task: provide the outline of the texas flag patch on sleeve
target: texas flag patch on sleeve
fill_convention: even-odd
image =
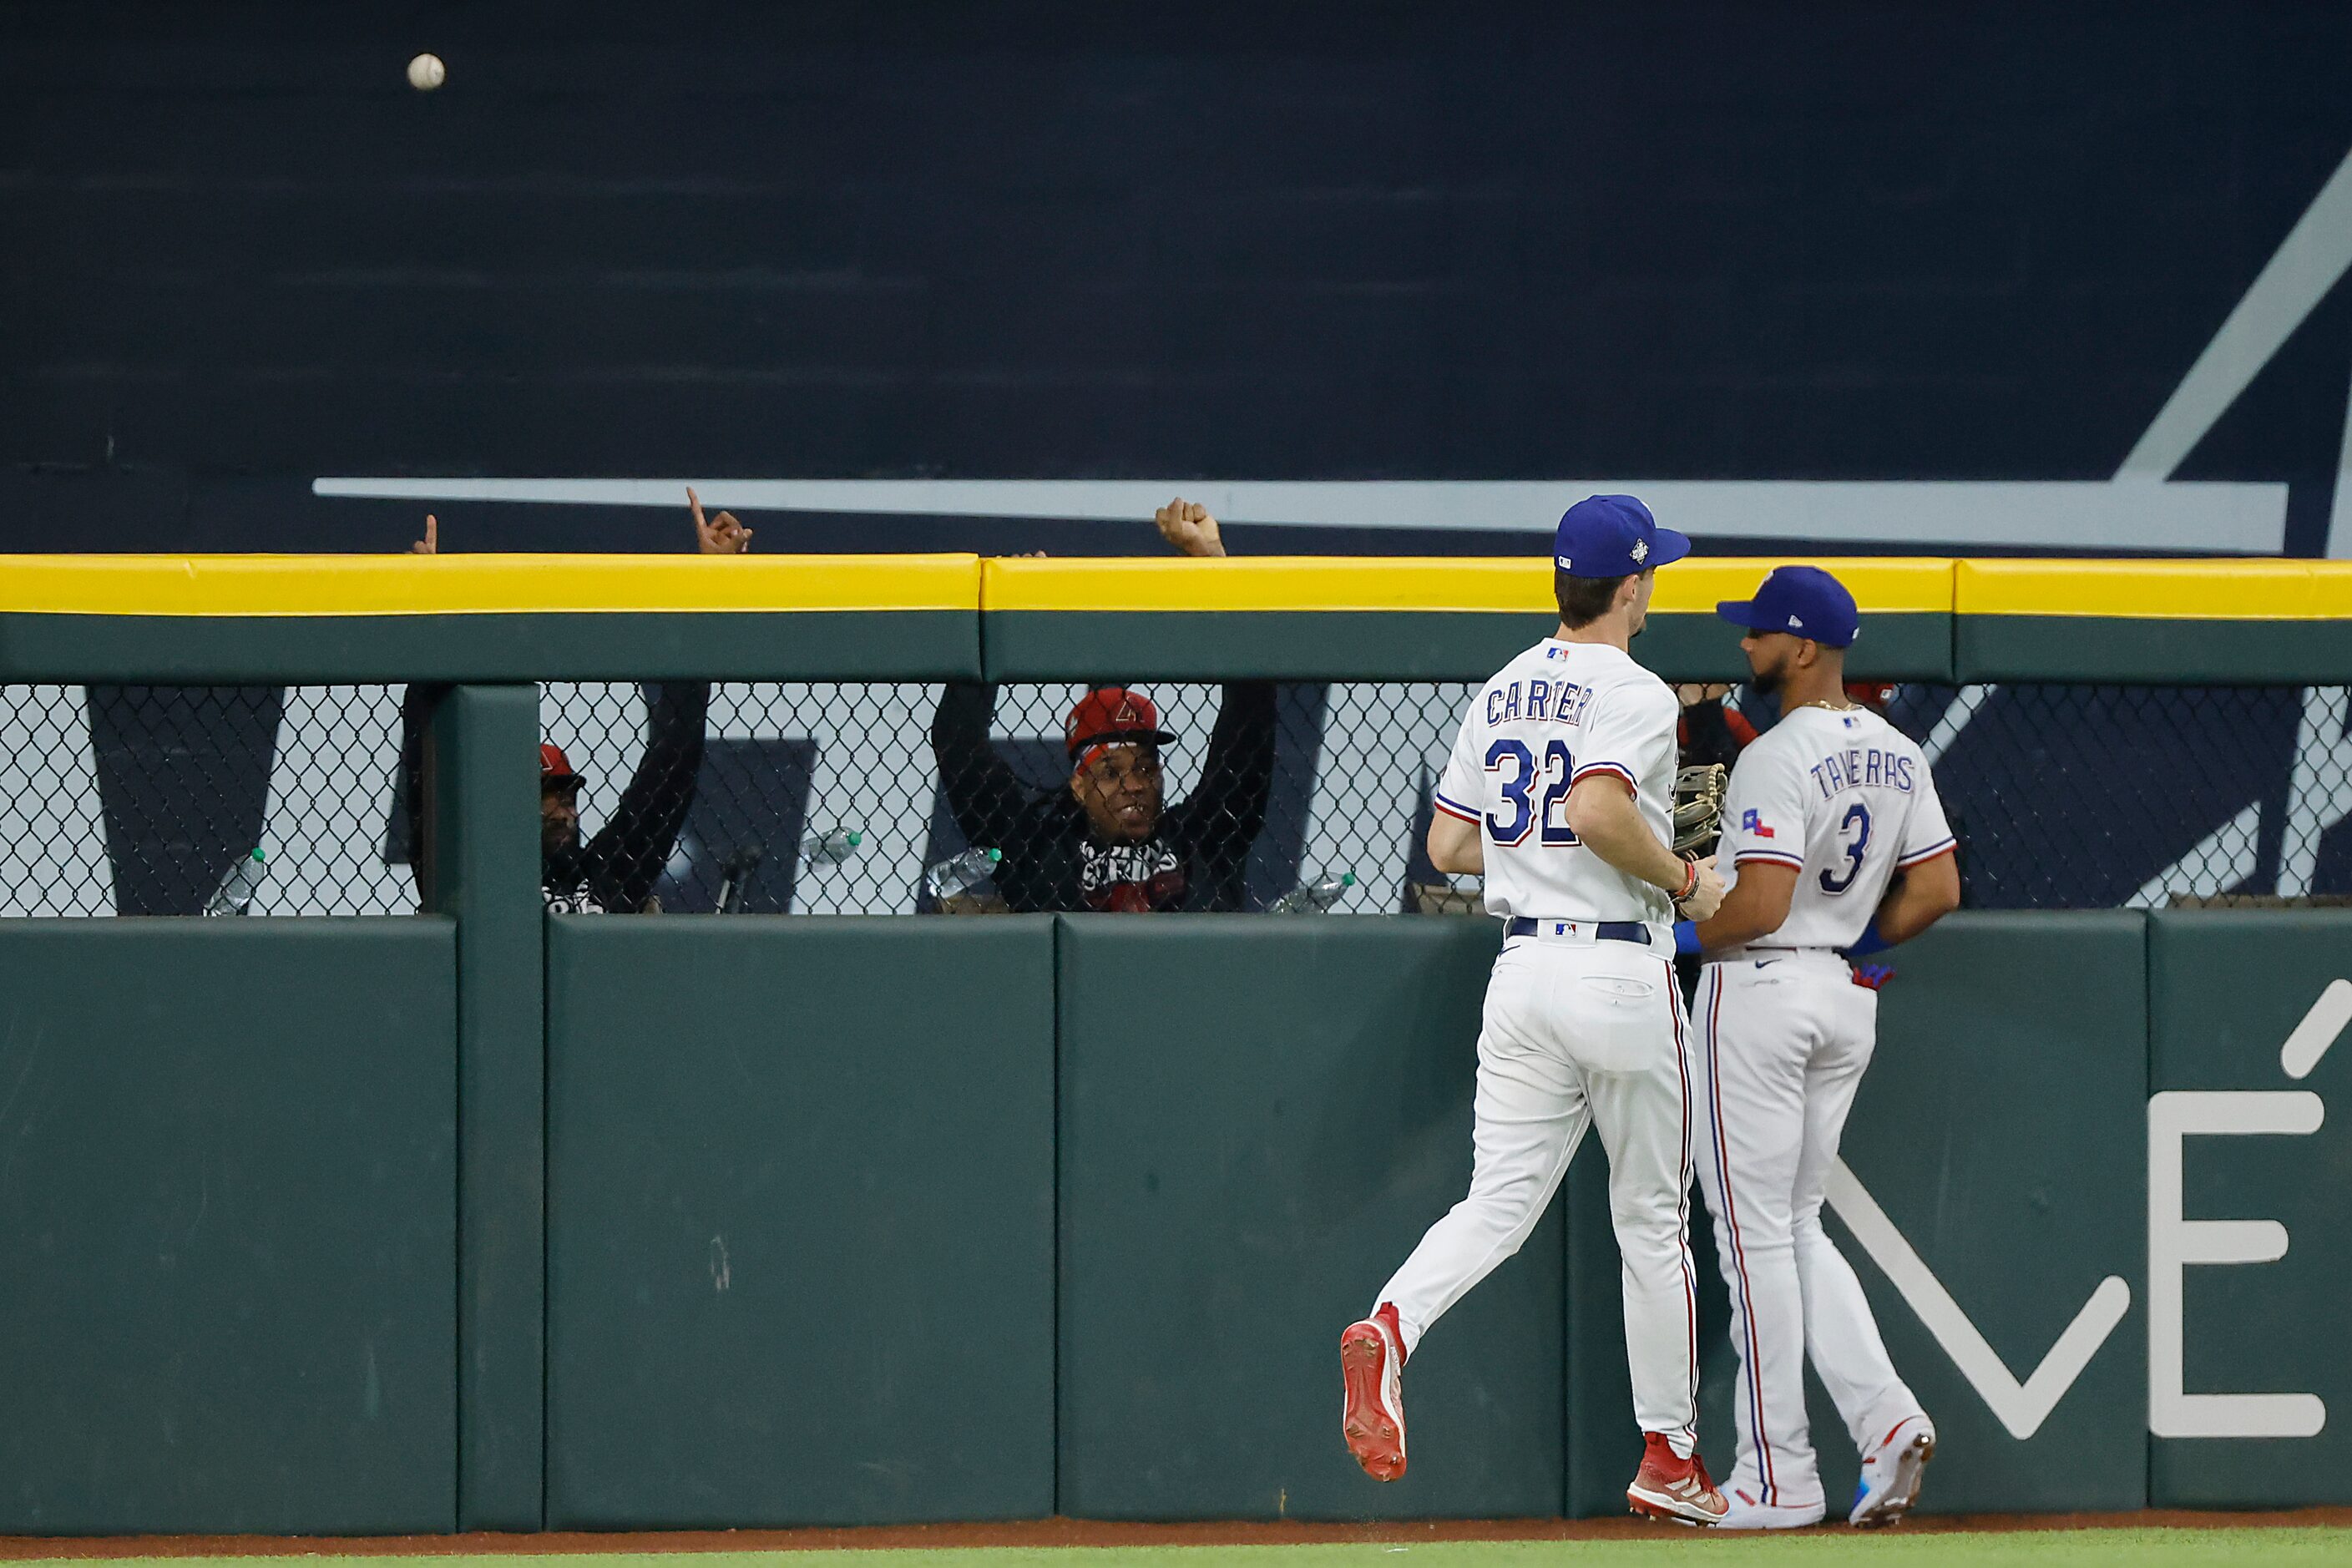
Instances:
[[[1744,812],[1742,822],[1742,830],[1758,837],[1769,839],[1776,837],[1774,830],[1763,823],[1759,810],[1751,808]]]

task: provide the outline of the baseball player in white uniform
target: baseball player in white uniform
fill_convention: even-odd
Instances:
[[[1609,1157],[1612,1216],[1622,1256],[1626,1342],[1645,1454],[1627,1497],[1638,1513],[1711,1524],[1727,1507],[1696,1451],[1696,1303],[1686,1219],[1697,1110],[1691,1039],[1672,969],[1674,913],[1704,919],[1722,896],[1717,872],[1669,850],[1679,705],[1670,688],[1631,658],[1627,643],[1644,623],[1656,568],[1687,554],[1689,544],[1630,496],[1597,496],[1569,509],[1555,537],[1559,631],[1512,660],[1473,698],[1436,795],[1428,852],[1439,870],[1485,872],[1486,909],[1508,919],[1486,998],[1478,1047],[1474,1171],[1468,1196],[1434,1225],[1380,1294],[1373,1313],[1342,1332],[1343,1436],[1360,1463],[1377,1480],[1396,1480],[1407,1467],[1400,1373],[1424,1333],[1473,1286],[1518,1248],[1549,1203],[1589,1124],[1597,1128]]]
[[[1843,655],[1860,629],[1853,598],[1829,573],[1790,565],[1770,573],[1751,600],[1721,604],[1717,612],[1748,630],[1741,644],[1759,691],[1780,701],[1781,718],[1740,754],[1727,784],[1718,858],[1731,891],[1694,935],[1707,959],[1696,995],[1704,1131],[1699,1170],[1730,1292],[1741,1379],[1736,1400],[1739,1452],[1727,1484],[1729,1528],[1796,1528],[1822,1521],[1826,1501],[1808,1430],[1803,1372],[1807,1352],[1864,1459],[1850,1522],[1867,1526],[1897,1521],[1915,1504],[1936,1429],[1893,1367],[1857,1279],[1821,1225],[1824,1186],[1853,1100],[1874,1049],[1878,992],[1859,982],[1844,953],[1871,952],[1917,934],[1959,903],[1953,839],[1920,747],[1844,692]]]

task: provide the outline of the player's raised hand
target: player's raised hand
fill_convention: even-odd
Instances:
[[[1221,557],[1224,555],[1217,521],[1203,505],[1177,498],[1156,511],[1154,521],[1163,539],[1188,555],[1199,557]]]
[[[709,555],[742,554],[748,552],[754,532],[728,511],[722,510],[707,521],[697,492],[689,486],[687,490],[691,517],[697,533],[698,552]]]
[[[1710,860],[1693,861],[1696,875],[1690,892],[1675,901],[1676,911],[1683,918],[1701,922],[1710,919],[1719,909],[1726,896],[1726,887],[1723,878]]]
[[[423,555],[437,555],[437,521],[434,514],[427,514],[425,522],[424,536],[411,544],[411,552]]]

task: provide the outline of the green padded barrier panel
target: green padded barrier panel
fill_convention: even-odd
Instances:
[[[0,1244],[10,1279],[0,1300],[0,1527],[10,1534],[221,1532],[365,1534],[450,1531],[456,1511],[455,960],[452,921],[404,919],[0,921]]]
[[[1552,1516],[1561,1507],[1561,1240],[1556,1217],[1433,1330],[1409,1373],[1410,1472],[1385,1487],[1360,1473],[1338,1433],[1338,1339],[1433,1221],[1467,1191],[1477,1016],[1500,931],[1487,920],[1196,915],[1140,921],[1114,916],[1065,917],[1060,942],[1061,1154],[1060,1508],[1071,1517],[1178,1519]]]
[[[1107,612],[990,610],[982,617],[987,670],[992,680],[1097,679],[1213,680],[1242,679],[1402,680],[1481,680],[1557,627],[1555,615],[1391,610],[1339,612],[1181,610]],[[1738,647],[1740,632],[1713,614],[1655,613],[1632,649],[1639,660],[1669,679],[1745,679],[1749,672]],[[1858,677],[1947,681],[1950,677],[1952,618],[1948,614],[1874,614],[1850,663]]]
[[[2166,911],[2151,918],[2150,984],[2153,1042],[2147,1143],[2150,1356],[2151,1503],[2173,1507],[2253,1508],[2352,1502],[2352,1359],[2344,1345],[2352,1309],[2352,1042],[2339,1037],[2352,1020],[2352,911]]]
[[[294,682],[739,679],[924,679],[975,677],[980,673],[978,612],[967,610],[643,612],[270,616],[0,614],[0,669],[10,681],[126,681],[200,684]]]
[[[462,1173],[458,1215],[458,1528],[530,1531],[543,1525],[545,1354],[543,903],[538,886],[541,852],[537,799],[539,694],[536,686],[452,688],[432,701],[424,738],[423,890],[425,908],[457,920],[458,1144]]]
[[[1043,1517],[1053,1512],[1053,924],[1051,919],[558,918],[550,921],[549,1526],[559,1529],[814,1524]]]
[[[2037,681],[2165,684],[2330,684],[2352,680],[2352,620],[2206,620],[1983,614],[1957,616],[1955,667],[1961,682]]]
[[[2126,1311],[2025,1439],[2015,1436],[1926,1323],[1934,1317],[1948,1335],[1979,1333],[2009,1376],[2022,1384],[2086,1309],[2095,1323],[2141,1293],[2145,1188],[2139,1109],[2147,1083],[2144,918],[2119,912],[1961,913],[1888,958],[1898,973],[1881,994],[1880,1046],[1847,1126],[1843,1157],[1864,1194],[1953,1304],[1916,1306],[1891,1283],[1883,1233],[1867,1247],[1835,1204],[1828,1228],[1864,1284],[1895,1364],[1937,1423],[1941,1444],[1921,1506],[1938,1512],[2139,1508],[2146,1501],[2143,1314]],[[1615,1513],[1640,1456],[1622,1360],[1616,1257],[1604,1208],[1605,1160],[1597,1149],[1580,1154],[1570,1176],[1570,1513]],[[1729,1311],[1710,1236],[1694,1217],[1694,1242],[1702,1273],[1702,1449],[1719,1479],[1731,1469],[1737,1363],[1727,1342]],[[1859,1457],[1817,1384],[1810,1406],[1830,1507],[1840,1518],[1852,1500]],[[2012,1421],[2029,1425],[2020,1398],[1993,1384]]]

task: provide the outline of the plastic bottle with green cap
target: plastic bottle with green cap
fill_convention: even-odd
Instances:
[[[947,899],[976,895],[991,888],[994,873],[1003,858],[1001,848],[974,847],[927,868],[924,879],[925,891],[934,902]]]
[[[803,852],[806,862],[813,867],[840,864],[850,858],[862,845],[864,836],[857,829],[835,827],[823,831]]]
[[[247,916],[268,871],[264,849],[257,847],[230,867],[202,910],[206,917]]]
[[[1267,905],[1267,912],[1281,914],[1327,913],[1348,889],[1356,884],[1352,873],[1343,873],[1336,877],[1327,876],[1310,883],[1303,884]]]

